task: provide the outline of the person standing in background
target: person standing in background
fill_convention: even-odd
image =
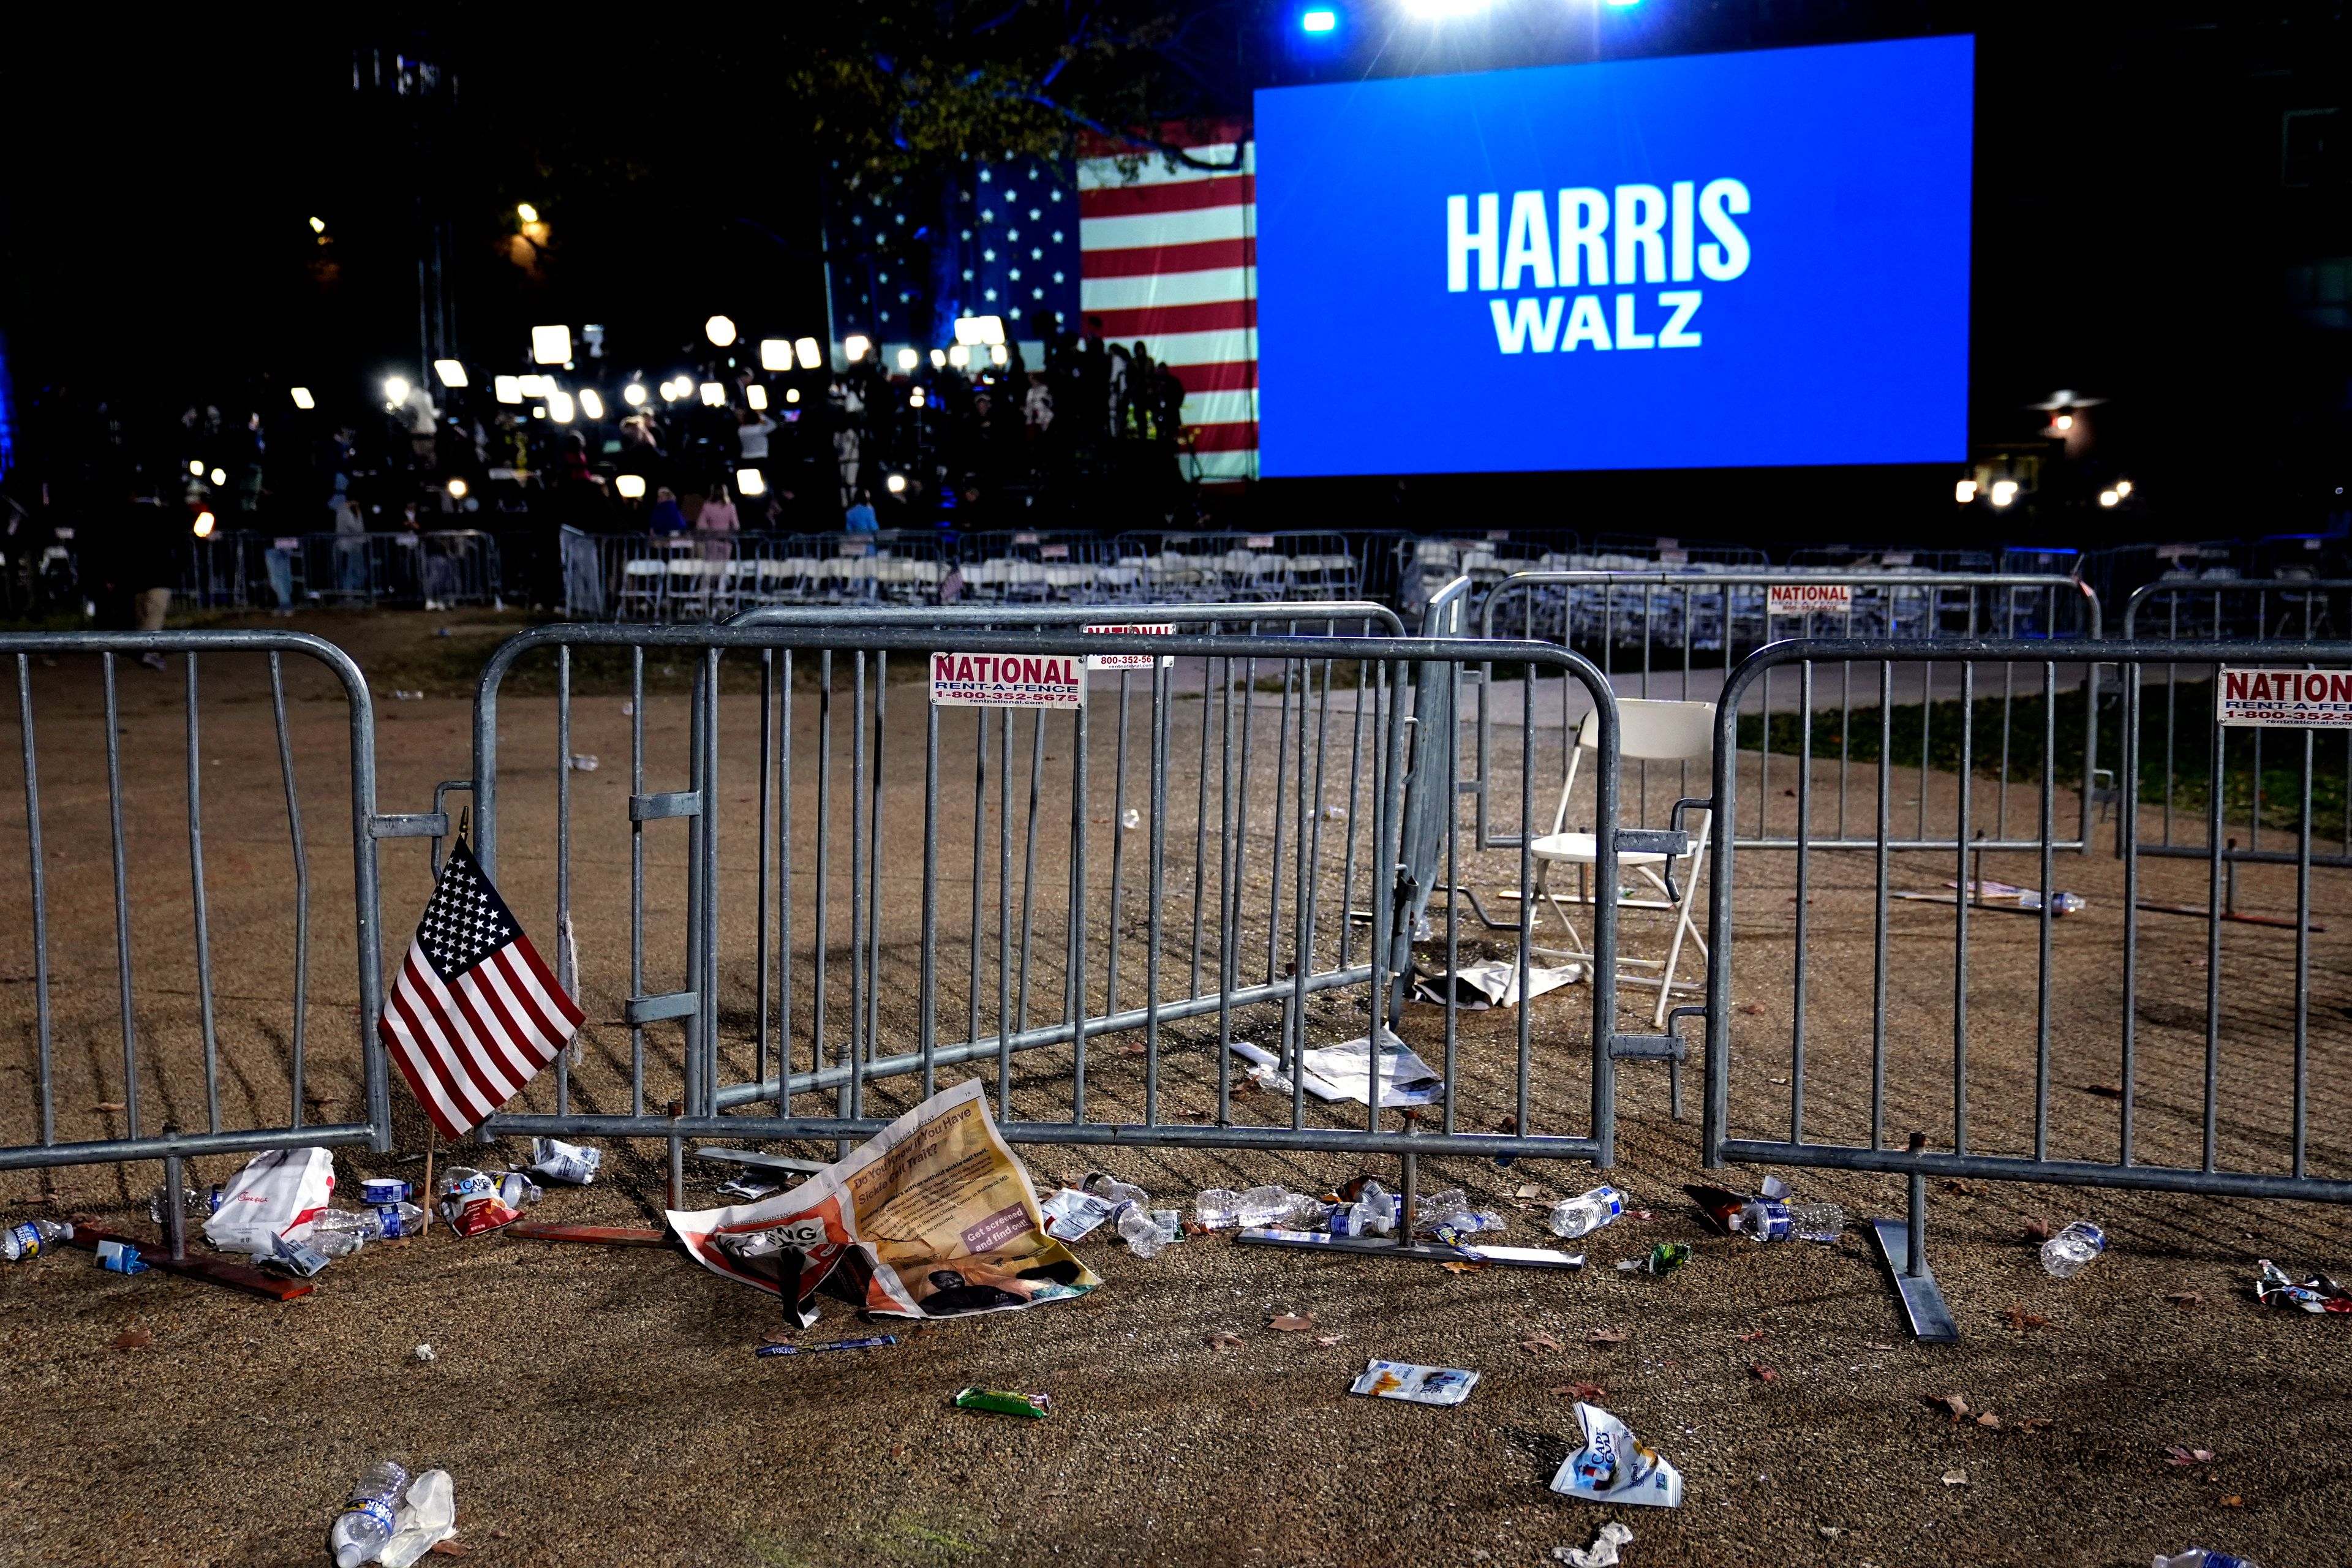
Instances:
[[[110,597],[115,599],[130,629],[144,633],[163,631],[178,573],[184,513],[165,505],[142,476],[132,484],[118,514],[112,548],[107,550]],[[167,668],[161,653],[150,651],[142,655],[141,664],[159,671]]]

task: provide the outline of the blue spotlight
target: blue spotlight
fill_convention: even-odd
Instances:
[[[1330,9],[1318,8],[1307,10],[1301,15],[1300,23],[1303,30],[1310,34],[1328,34],[1336,29],[1338,19],[1337,13]]]

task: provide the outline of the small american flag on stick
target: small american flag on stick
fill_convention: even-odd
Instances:
[[[379,1031],[392,1058],[443,1138],[455,1141],[492,1115],[559,1053],[583,1021],[584,1014],[562,988],[461,840],[455,845],[385,1005]]]

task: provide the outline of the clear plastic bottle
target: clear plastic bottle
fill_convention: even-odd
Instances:
[[[1139,809],[1133,807],[1129,807],[1122,812],[1120,821],[1122,828],[1131,830],[1139,828],[1142,820]]]
[[[2041,1249],[2042,1261],[2048,1273],[2058,1279],[2072,1278],[2095,1260],[2107,1247],[2103,1230],[2087,1221],[2075,1221],[2046,1242]]]
[[[1757,1198],[1749,1200],[1733,1218],[1733,1228],[1758,1243],[1792,1239],[1835,1241],[1843,1236],[1846,1221],[1842,1206],[1828,1203],[1779,1201]]]
[[[1144,1190],[1130,1184],[1120,1182],[1099,1172],[1087,1173],[1082,1184],[1083,1190],[1114,1204],[1148,1202],[1148,1195]]]
[[[1393,1235],[1396,1230],[1398,1201],[1376,1182],[1366,1182],[1357,1202],[1341,1206],[1329,1216],[1329,1226],[1334,1235],[1359,1237],[1378,1237]]]
[[[1578,1238],[1602,1228],[1622,1214],[1625,1205],[1622,1193],[1604,1184],[1575,1197],[1565,1199],[1552,1208],[1548,1220],[1554,1234],[1564,1238]]]
[[[334,1525],[330,1542],[339,1568],[355,1568],[375,1558],[393,1533],[398,1500],[409,1479],[404,1468],[386,1458],[371,1465],[353,1488],[351,1503]]]
[[[0,1259],[16,1262],[54,1250],[56,1244],[72,1237],[75,1229],[71,1225],[45,1219],[35,1219],[18,1223],[0,1232]]]
[[[1415,1229],[1423,1231],[1432,1230],[1442,1225],[1457,1225],[1460,1218],[1472,1213],[1470,1202],[1465,1193],[1458,1187],[1444,1189],[1433,1194],[1416,1195],[1413,1215]]]
[[[184,1187],[182,1193],[183,1212],[187,1219],[202,1222],[216,1210],[218,1203],[218,1190],[215,1186],[209,1194],[194,1188]],[[151,1195],[148,1207],[151,1221],[160,1228],[167,1224],[166,1190],[160,1187]]]
[[[1198,1223],[1211,1229],[1225,1228],[1240,1223],[1243,1195],[1228,1189],[1215,1188],[1199,1191],[1194,1201],[1195,1216]]]
[[[327,1209],[317,1215],[309,1245],[328,1258],[339,1258],[359,1249],[363,1244],[419,1233],[425,1212],[415,1204],[404,1202],[355,1211]]]
[[[498,1174],[497,1181],[499,1196],[509,1208],[520,1210],[536,1204],[544,1196],[543,1189],[529,1180],[523,1173],[510,1170]]]
[[[1261,1227],[1271,1225],[1291,1211],[1293,1195],[1278,1185],[1259,1185],[1241,1194],[1236,1215],[1244,1227]]]
[[[1117,1226],[1118,1233],[1137,1257],[1147,1260],[1157,1256],[1166,1244],[1166,1237],[1160,1227],[1140,1203],[1130,1202],[1124,1205],[1118,1213]]]
[[[592,1184],[601,1166],[602,1150],[567,1143],[557,1140],[541,1138],[533,1141],[532,1169],[537,1173],[553,1180],[582,1185]]]

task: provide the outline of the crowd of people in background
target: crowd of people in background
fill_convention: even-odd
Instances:
[[[686,370],[623,373],[587,360],[558,375],[572,417],[547,395],[499,402],[493,377],[475,369],[457,388],[404,376],[375,407],[337,409],[272,381],[163,413],[58,385],[34,399],[16,465],[0,482],[0,612],[20,613],[69,597],[96,604],[111,625],[161,626],[161,593],[187,574],[205,539],[243,533],[353,535],[483,530],[553,564],[555,532],[724,535],[747,531],[816,533],[906,529],[1080,528],[1113,533],[1138,527],[1190,526],[1201,511],[1182,424],[1183,385],[1140,344],[1110,343],[1093,317],[1078,331],[1053,330],[1034,367],[1017,343],[956,355],[924,353],[909,369],[868,352],[817,369],[766,373],[745,353],[703,348]]]

